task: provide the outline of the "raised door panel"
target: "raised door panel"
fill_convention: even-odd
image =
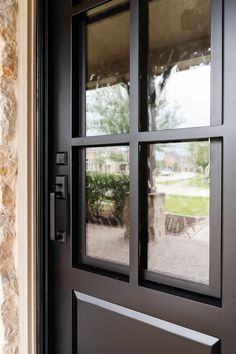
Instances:
[[[174,354],[220,354],[220,343],[217,338],[182,327],[123,307],[77,292],[75,292],[75,306],[74,310],[76,315],[74,324],[77,328],[77,336],[74,344],[75,352],[79,354],[141,354],[145,353],[152,354],[173,354],[174,347]]]

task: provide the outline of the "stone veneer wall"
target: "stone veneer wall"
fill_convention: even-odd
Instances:
[[[15,225],[16,187],[17,165],[16,136],[17,100],[16,91],[17,81],[17,0],[0,0],[0,354],[15,354],[19,352],[18,343],[18,289],[16,267],[16,255],[14,250],[16,244]]]

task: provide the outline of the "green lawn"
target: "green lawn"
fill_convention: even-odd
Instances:
[[[193,216],[199,217],[200,216],[208,216],[209,214],[209,198],[207,197],[188,196],[172,195],[167,195],[165,201],[166,199],[166,212],[175,214]]]
[[[200,188],[208,189],[210,184],[209,181],[209,179],[205,177],[194,177],[196,178],[188,179],[182,182],[186,182],[186,185]]]
[[[158,181],[158,184],[172,185],[181,186],[188,186],[207,189],[209,188],[209,183],[208,178],[200,176],[197,176],[192,178],[181,180]]]

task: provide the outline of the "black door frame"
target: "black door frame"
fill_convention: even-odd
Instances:
[[[48,212],[49,212],[48,203],[48,190],[49,182],[48,178],[49,148],[49,143],[48,136],[49,132],[48,119],[48,74],[47,42],[48,40],[47,32],[48,26],[48,2],[45,0],[36,0],[36,59],[37,63],[36,67],[37,83],[37,98],[36,102],[37,108],[37,122],[36,126],[37,132],[37,196],[37,249],[36,254],[37,258],[36,263],[37,270],[36,293],[36,339],[37,337],[36,350],[37,354],[49,354],[51,338],[49,338],[50,317],[49,310],[49,295],[50,291],[48,279],[49,277],[49,245]]]

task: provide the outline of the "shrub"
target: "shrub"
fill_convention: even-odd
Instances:
[[[96,173],[88,173],[86,177],[86,187],[87,209],[87,218],[90,220],[101,217],[104,203],[108,202],[112,202],[114,207],[113,217],[117,218],[120,223],[122,223],[123,217],[123,213],[125,202],[126,195],[129,190],[129,177],[125,175],[112,174]]]
[[[115,216],[121,223],[123,219],[123,210],[124,210],[126,194],[128,193],[129,189],[129,180],[128,176],[124,175],[113,175],[111,181],[112,195],[111,199],[114,201],[115,212]]]

